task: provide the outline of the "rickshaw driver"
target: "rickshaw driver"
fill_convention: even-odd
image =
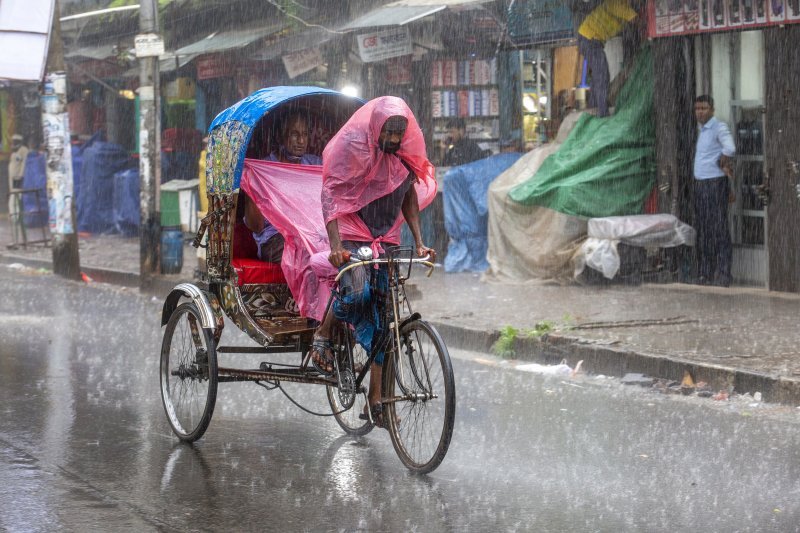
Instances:
[[[323,172],[323,185],[322,200],[327,232],[331,248],[328,260],[337,269],[349,261],[350,255],[361,246],[376,248],[402,212],[414,238],[416,251],[419,257],[428,255],[435,259],[435,251],[423,243],[419,221],[419,201],[414,185],[417,179],[409,164],[399,154],[409,121],[406,117],[397,115],[386,118],[376,140],[379,150],[390,158],[383,158],[377,153],[363,169],[365,175],[355,176],[353,187],[357,188],[361,180],[368,181],[375,180],[377,173],[395,173],[397,178],[386,180],[385,194],[369,202],[355,213],[366,226],[373,237],[373,242],[342,241],[337,217],[328,211],[337,211],[340,199],[336,197],[337,187],[325,187],[326,176]],[[320,372],[329,374],[333,372],[333,351],[330,341],[331,329],[337,318],[354,324],[357,341],[367,348],[377,336],[377,312],[363,289],[364,283],[369,272],[364,266],[350,271],[352,275],[343,277],[339,287],[339,292],[342,298],[334,303],[333,312],[327,314],[315,333],[311,350],[312,362]],[[378,426],[383,426],[381,396],[381,368],[384,356],[381,352],[371,365],[368,401],[373,419]],[[388,292],[388,280],[386,266],[374,273],[379,276],[377,285]],[[383,118],[380,113],[373,113],[368,127],[374,128],[374,121]],[[404,111],[414,118],[402,99],[393,99],[401,101]],[[345,137],[344,142],[350,145],[357,143]],[[423,152],[422,158],[428,162]]]
[[[322,159],[317,155],[306,153],[309,139],[309,130],[306,117],[301,112],[294,112],[287,115],[278,128],[280,144],[277,150],[271,152],[264,160],[285,163],[305,165],[322,165]],[[267,262],[277,263],[281,261],[285,242],[284,238],[270,222],[264,218],[253,201],[247,198],[245,209],[244,223],[252,233],[257,246],[259,260]]]

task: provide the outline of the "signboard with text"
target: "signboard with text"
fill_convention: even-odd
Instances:
[[[800,0],[648,0],[648,36],[656,37],[697,34],[709,32],[740,30],[791,23],[800,23]]]
[[[399,27],[379,32],[359,35],[358,40],[359,54],[363,62],[373,62],[401,56],[409,55],[413,53],[412,41],[407,27]]]
[[[319,66],[323,63],[323,59],[319,49],[315,47],[288,54],[282,57],[282,60],[287,72],[288,76],[292,79]]]
[[[140,34],[135,36],[134,41],[135,49],[135,55],[137,58],[152,57],[158,57],[164,54],[165,51],[163,38],[155,34]]]
[[[573,27],[572,13],[562,0],[519,0],[510,4],[508,16],[507,33],[509,39],[515,46],[525,46],[548,43],[575,38],[575,33]]]
[[[220,55],[208,55],[200,57],[196,62],[197,80],[204,80],[225,77],[233,77],[235,72],[236,64]]]

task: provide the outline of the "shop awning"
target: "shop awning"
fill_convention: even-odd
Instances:
[[[261,49],[256,51],[250,58],[258,61],[269,61],[291,53],[320,46],[340,36],[323,28],[312,28],[290,35],[266,46]]]
[[[223,32],[215,32],[200,40],[175,51],[175,55],[181,56],[195,54],[205,54],[239,49],[245,47],[258,40],[278,32],[284,27],[283,24],[276,24],[271,26],[251,29],[242,29]]]
[[[159,57],[159,71],[162,73],[168,73],[182,68],[196,58],[200,54],[194,54],[181,56],[177,56],[174,52],[166,52],[165,54]],[[132,67],[125,71],[122,77],[125,78],[134,78],[140,76],[140,66],[136,62]]]
[[[43,78],[54,8],[54,0],[29,0],[25,2],[0,2],[0,79],[7,79],[29,81],[38,81]]]
[[[385,6],[370,12],[345,25],[341,30],[346,30],[384,26],[399,25],[404,25],[442,10],[447,6],[420,6],[416,7],[406,6]]]
[[[75,58],[85,58],[89,59],[102,60],[115,55],[114,49],[113,45],[108,44],[106,45],[88,46],[66,52],[64,57],[68,59]]]
[[[466,7],[472,4],[478,6],[491,0],[399,0],[373,10],[344,25],[340,30],[351,30],[355,29],[408,24],[448,8]]]
[[[181,68],[189,63],[200,54],[178,55],[173,52],[167,52],[167,53],[159,57],[159,68],[160,72],[170,72]]]

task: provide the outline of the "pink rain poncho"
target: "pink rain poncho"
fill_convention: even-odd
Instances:
[[[343,240],[372,241],[374,251],[381,251],[379,243],[399,244],[403,215],[385,235],[375,240],[357,212],[371,202],[392,192],[404,183],[409,174],[409,167],[419,180],[415,186],[421,210],[432,201],[436,191],[433,166],[427,158],[423,134],[411,110],[401,98],[386,96],[371,100],[357,111],[328,143],[323,153],[323,180],[322,201],[325,223],[338,218],[340,234]],[[407,128],[396,156],[388,154],[379,149],[378,138],[385,122],[392,116],[403,116],[407,121]]]
[[[325,223],[338,218],[341,239],[370,242],[376,250],[382,243],[399,244],[403,213],[386,235],[375,239],[356,212],[372,201],[390,193],[403,183],[408,176],[408,170],[397,157],[402,157],[418,178],[415,188],[421,210],[430,204],[436,193],[433,167],[426,157],[422,133],[412,113],[403,100],[395,97],[382,97],[369,102],[357,111],[328,144],[323,154],[323,166],[305,166],[249,159],[245,160],[241,187],[256,204],[261,212],[284,237],[285,243],[282,261],[282,270],[302,315],[321,320],[330,294],[330,286],[318,276],[319,268],[312,268],[312,255],[326,257],[330,248]],[[378,137],[385,120],[396,115],[407,117],[408,125],[397,156],[385,154],[378,147]],[[326,206],[323,218],[323,198]]]

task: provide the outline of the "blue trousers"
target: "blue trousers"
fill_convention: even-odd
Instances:
[[[695,178],[694,185],[694,206],[695,228],[697,232],[697,239],[696,248],[698,260],[698,274],[700,281],[716,285],[729,286],[731,281],[732,247],[728,222],[728,209],[729,187],[728,180],[726,176],[716,178],[699,180]]]
[[[333,301],[333,312],[337,319],[353,325],[356,341],[365,349],[367,353],[371,353],[373,342],[379,339],[386,329],[383,315],[389,288],[388,271],[385,265],[378,269],[367,267],[357,267],[347,272],[340,281],[338,297]],[[382,366],[385,353],[381,351],[376,354],[375,363]]]
[[[579,52],[586,59],[588,69],[591,74],[591,89],[589,93],[588,108],[598,108],[598,116],[603,117],[608,115],[608,96],[610,81],[610,76],[608,64],[604,49],[604,43],[595,39],[590,40],[579,34],[577,40]]]

